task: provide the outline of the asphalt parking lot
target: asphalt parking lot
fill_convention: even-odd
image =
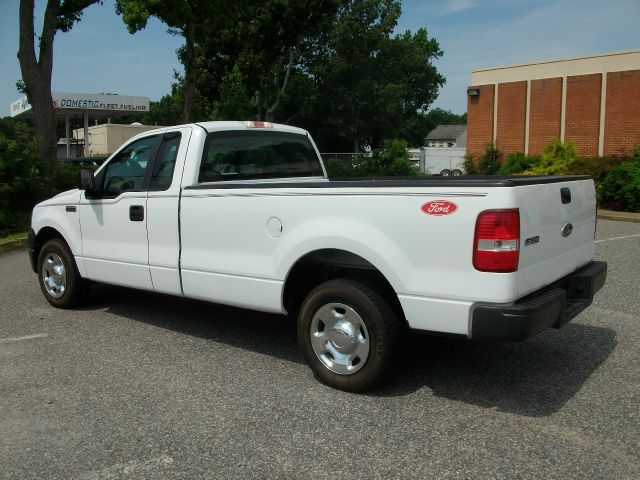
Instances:
[[[548,331],[523,344],[481,344],[433,337],[411,336],[386,386],[365,395],[335,391],[316,382],[297,351],[294,323],[283,318],[108,286],[94,287],[90,305],[75,311],[53,310],[42,296],[24,250],[0,255],[0,477],[5,479],[340,478],[640,478],[640,224],[600,220],[598,228],[597,258],[609,261],[609,280],[590,308],[561,330]]]

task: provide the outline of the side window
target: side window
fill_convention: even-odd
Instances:
[[[143,189],[145,173],[156,144],[157,136],[151,136],[134,142],[118,153],[116,157],[110,161],[105,170],[103,186],[103,194],[106,196],[116,196],[125,191],[139,191]]]
[[[267,132],[242,131],[240,132],[218,132],[209,134],[205,143],[198,182],[207,182],[269,178],[301,177],[318,176],[323,174],[320,162],[307,136],[293,133],[266,131]]]
[[[159,149],[153,169],[150,187],[151,190],[167,190],[171,185],[178,151],[181,139],[181,135],[178,131],[167,134],[165,134]]]

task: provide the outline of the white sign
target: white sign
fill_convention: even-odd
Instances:
[[[149,111],[149,97],[144,97],[101,94],[88,94],[57,92],[52,92],[53,105],[56,110],[78,110],[101,111],[134,112],[140,113]],[[10,113],[12,117],[32,109],[25,96],[10,105]]]
[[[24,96],[18,100],[14,102],[10,105],[10,113],[11,117],[18,115],[32,108],[28,101],[26,96]]]
[[[52,96],[55,109],[103,110],[133,112],[149,112],[149,97],[139,97],[118,95],[96,94],[81,94],[75,93],[53,92]]]

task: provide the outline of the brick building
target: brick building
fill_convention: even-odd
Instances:
[[[518,151],[533,155],[538,154],[554,138],[575,143],[581,156],[609,155],[631,150],[635,144],[640,146],[640,50],[612,53],[474,70],[472,74],[472,85],[467,90],[468,108],[467,153],[478,156],[492,143],[504,154]]]

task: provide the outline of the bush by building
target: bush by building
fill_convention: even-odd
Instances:
[[[545,148],[542,153],[538,162],[534,164],[528,169],[523,172],[524,174],[535,175],[564,175],[574,173],[574,167],[578,160],[578,151],[574,143],[570,141],[566,142],[562,142],[559,140],[552,140]]]
[[[600,205],[604,207],[616,210],[624,210],[634,212],[640,212],[640,150],[636,147],[633,154],[625,161],[616,165],[604,175],[603,179],[597,182],[597,189]]]
[[[500,175],[514,175],[521,174],[525,171],[533,168],[538,165],[540,161],[540,157],[536,156],[528,156],[521,152],[514,152],[507,155],[505,162],[500,167],[497,173]]]

